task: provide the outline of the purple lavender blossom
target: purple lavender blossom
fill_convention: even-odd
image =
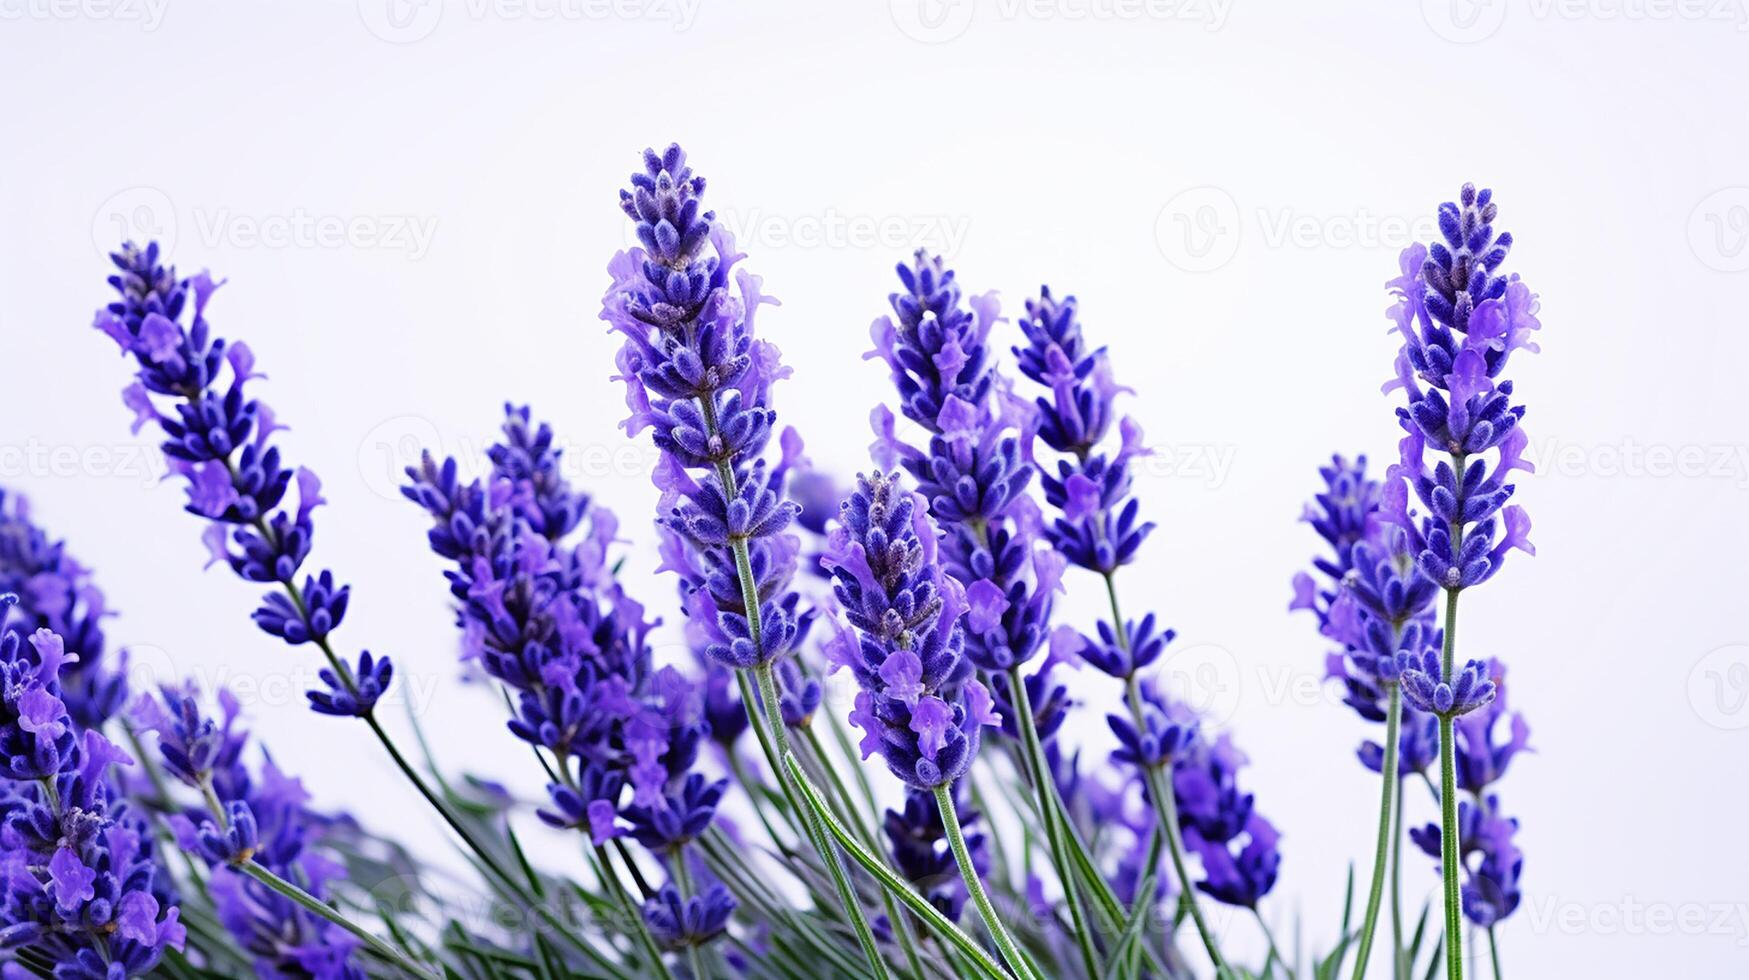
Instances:
[[[1278,843],[1280,836],[1272,824],[1254,809],[1254,795],[1240,790],[1236,776],[1248,760],[1225,733],[1212,741],[1201,736],[1176,755],[1173,771],[1173,784],[1186,848],[1199,856],[1205,876],[1196,887],[1219,902],[1252,909],[1273,888],[1280,862]]]
[[[783,493],[790,457],[770,468],[760,457],[770,437],[776,413],[769,407],[773,383],[789,375],[775,346],[754,336],[754,316],[760,304],[776,302],[762,293],[760,277],[733,268],[741,258],[730,235],[700,203],[706,182],[686,165],[684,152],[673,144],[661,154],[646,150],[643,172],[631,175],[632,188],[621,192],[621,208],[634,222],[643,247],[617,254],[609,268],[613,281],[603,299],[602,319],[627,338],[617,358],[631,416],[623,422],[629,436],[650,429],[663,457],[653,477],[662,494],[662,523],[687,545],[685,562],[668,562],[689,588],[685,609],[710,638],[706,654],[727,667],[738,670],[772,662],[800,647],[811,619],[790,587],[800,543],[786,530],[799,510]],[[736,554],[743,549],[759,595],[755,608],[748,608],[740,588]]]
[[[156,242],[142,249],[129,242],[110,258],[120,272],[107,280],[120,297],[96,314],[94,326],[115,341],[137,363],[136,380],[124,394],[124,402],[136,412],[134,429],[155,421],[165,437],[161,447],[173,468],[188,481],[188,511],[211,522],[204,537],[215,562],[224,562],[245,581],[277,584],[284,590],[269,593],[252,617],[263,631],[295,646],[312,641],[322,648],[338,681],[341,700],[321,691],[309,693],[312,702],[325,714],[342,704],[368,715],[376,700],[357,689],[350,668],[333,653],[327,637],[344,619],[350,591],[326,570],[297,579],[313,544],[312,510],[323,502],[318,477],[305,468],[288,469],[270,440],[278,425],[270,408],[247,393],[248,383],[259,378],[252,351],[242,342],[231,344],[212,335],[204,311],[218,286],[205,271],[183,280],[161,262]],[[295,478],[297,507],[286,500]],[[160,400],[171,403],[174,416],[159,411]],[[231,380],[222,390],[218,379],[226,372]],[[377,659],[381,671],[388,673],[386,657]]]
[[[835,594],[851,627],[829,645],[836,666],[849,667],[861,688],[850,720],[864,732],[861,747],[864,758],[879,751],[893,774],[914,789],[926,791],[953,782],[968,770],[978,748],[983,726],[999,723],[989,695],[964,654],[964,633],[959,622],[966,611],[964,588],[941,568],[936,534],[919,495],[903,492],[896,476],[878,473],[859,477],[857,488],[844,503],[824,560],[833,574]]]
[[[1379,516],[1381,484],[1369,477],[1364,455],[1351,461],[1339,455],[1318,471],[1325,485],[1302,516],[1330,547],[1330,553],[1312,558],[1313,570],[1325,579],[1321,586],[1307,571],[1295,574],[1290,610],[1305,609],[1316,615],[1321,634],[1338,645],[1327,657],[1327,676],[1342,683],[1345,702],[1369,723],[1385,723],[1388,689],[1400,681],[1399,654],[1421,655],[1438,649],[1442,634],[1435,628],[1432,605],[1439,586],[1420,571],[1410,550],[1408,534]],[[1400,724],[1398,767],[1400,775],[1422,772],[1437,759],[1437,720],[1412,704],[1404,707]],[[1383,747],[1369,740],[1358,750],[1362,763],[1375,772],[1383,768]]]
[[[352,959],[358,944],[351,936],[232,866],[250,861],[324,899],[345,870],[321,845],[321,829],[328,819],[308,808],[311,798],[299,780],[283,772],[265,753],[257,769],[245,761],[250,735],[238,725],[240,705],[228,690],[217,692],[221,715],[215,719],[201,709],[198,691],[189,686],[164,688],[157,696],[141,695],[130,709],[132,723],[142,732],[156,734],[166,772],[215,799],[223,812],[222,822],[204,806],[194,806],[168,818],[184,849],[204,857],[211,869],[208,885],[221,924],[253,959],[256,970],[263,976],[309,975],[330,980],[361,980],[366,974]]]
[[[723,933],[737,903],[721,883],[711,883],[701,894],[683,898],[675,885],[667,885],[645,903],[643,914],[652,935],[664,949],[677,950],[704,945]]]
[[[1155,525],[1138,521],[1139,502],[1130,497],[1129,461],[1146,454],[1139,425],[1127,417],[1118,422],[1122,445],[1109,457],[1097,449],[1116,419],[1115,396],[1129,390],[1115,383],[1105,349],[1090,349],[1082,334],[1074,296],[1057,301],[1046,286],[1038,298],[1027,303],[1027,314],[1018,322],[1028,344],[1014,348],[1022,374],[1051,392],[1036,399],[1037,414],[1022,446],[1031,461],[1034,436],[1061,455],[1054,474],[1041,466],[1041,481],[1048,504],[1062,512],[1047,531],[1052,543],[1072,564],[1106,575],[1129,562]]]
[[[1512,245],[1509,233],[1494,237],[1492,223],[1498,210],[1490,192],[1466,184],[1457,203],[1448,202],[1439,208],[1443,244],[1410,246],[1402,255],[1403,274],[1389,284],[1399,301],[1389,312],[1404,340],[1396,362],[1397,375],[1384,390],[1402,389],[1408,404],[1397,412],[1407,436],[1401,444],[1401,462],[1389,474],[1382,513],[1408,531],[1419,546],[1417,560],[1428,577],[1449,590],[1477,585],[1497,572],[1508,550],[1535,552],[1528,539],[1529,519],[1520,507],[1507,505],[1515,487],[1505,481],[1513,470],[1533,468],[1521,455],[1529,442],[1519,424],[1525,407],[1511,405],[1512,382],[1501,377],[1514,350],[1538,351],[1531,334],[1540,328],[1537,299],[1518,278],[1495,274]],[[1423,521],[1414,521],[1396,484],[1406,482],[1430,513]],[[1453,457],[1429,470],[1423,458],[1428,443]],[[1497,461],[1491,469],[1477,456],[1498,449]]]
[[[1010,672],[1030,661],[1046,642],[1054,595],[1059,590],[1065,559],[1043,544],[1036,504],[1024,495],[1033,472],[1021,455],[1018,434],[1031,424],[1031,407],[1008,394],[1008,381],[997,372],[987,338],[1000,310],[993,292],[963,302],[959,284],[940,258],[918,251],[912,264],[897,267],[903,290],[888,297],[895,315],[876,320],[870,330],[876,347],[864,356],[881,359],[888,367],[904,415],[929,433],[927,446],[921,450],[898,439],[894,415],[883,404],[871,417],[878,438],[871,451],[878,466],[901,464],[914,479],[943,535],[942,552],[945,570],[967,586],[966,655],[985,674],[1008,734],[1019,737],[1019,720]],[[1054,733],[1070,700],[1066,690],[1042,669],[1023,679],[1041,738]]]
[[[95,585],[88,570],[67,551],[65,542],[54,540],[34,523],[26,498],[0,493],[0,593],[13,593],[19,600],[0,620],[0,628],[28,635],[44,627],[62,638],[70,657],[59,677],[64,703],[79,728],[100,728],[124,706],[127,694],[125,673],[106,658],[102,620],[109,615],[103,594]]]
[[[0,637],[0,754],[8,759],[0,786],[0,817],[7,830],[0,838],[0,870],[8,884],[0,901],[0,949],[29,951],[38,959],[57,964],[56,977],[136,977],[153,972],[167,949],[182,950],[186,935],[168,876],[157,865],[150,833],[117,792],[109,770],[116,765],[132,765],[134,760],[93,729],[80,729],[65,708],[59,676],[71,659],[60,636],[40,628],[25,642],[15,630]]]
[[[538,814],[550,825],[584,830],[597,845],[626,831],[655,851],[668,851],[697,835],[710,822],[725,785],[690,773],[700,741],[710,734],[695,689],[675,667],[655,668],[647,638],[655,625],[613,576],[609,549],[619,531],[616,517],[571,488],[560,467],[561,454],[547,425],[531,426],[529,409],[506,405],[503,440],[488,450],[493,469],[487,481],[459,482],[453,458],[440,465],[428,455],[408,472],[403,494],[429,512],[435,524],[427,537],[434,552],[453,563],[446,573],[464,640],[464,658],[514,694],[518,709],[508,728],[521,740],[548,751],[564,772],[547,787],[553,806]]]

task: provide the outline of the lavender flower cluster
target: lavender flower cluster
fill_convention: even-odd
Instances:
[[[1010,324],[993,292],[969,295],[943,258],[920,252],[897,266],[899,285],[869,332],[893,395],[872,404],[869,466],[850,480],[814,466],[795,427],[780,427],[776,394],[791,370],[754,322],[767,297],[679,146],[647,151],[618,202],[639,243],[612,257],[600,316],[616,339],[628,438],[651,434],[655,553],[677,616],[670,626],[642,600],[620,519],[572,482],[562,438],[513,401],[482,460],[426,453],[406,469],[402,494],[422,512],[453,611],[461,679],[505,723],[475,726],[521,768],[455,778],[408,755],[379,713],[397,675],[388,657],[335,650],[352,590],[311,561],[321,481],[286,460],[251,348],[213,333],[211,275],[179,276],[154,245],[122,247],[96,326],[131,358],[133,431],[154,425],[215,563],[269,590],[252,614],[264,634],[321,653],[313,712],[356,719],[443,825],[478,876],[458,899],[389,838],[401,821],[330,813],[245,730],[239,698],[219,689],[214,712],[193,680],[130,691],[127,653],[105,655],[105,596],[20,498],[0,496],[0,957],[6,977],[444,977],[959,977],[1293,977],[1367,973],[1375,938],[1388,946],[1393,976],[1425,970],[1421,941],[1381,927],[1385,873],[1402,851],[1405,783],[1433,786],[1440,822],[1412,821],[1406,839],[1439,862],[1449,977],[1464,969],[1460,915],[1490,937],[1522,901],[1522,855],[1497,785],[1528,743],[1528,725],[1508,707],[1502,657],[1456,658],[1458,595],[1496,577],[1509,550],[1532,550],[1509,474],[1529,467],[1508,362],[1538,328],[1536,296],[1501,268],[1510,248],[1491,193],[1468,188],[1441,209],[1441,241],[1405,251],[1395,292],[1399,457],[1381,476],[1362,458],[1333,457],[1304,516],[1328,548],[1294,579],[1292,609],[1312,612],[1342,701],[1385,734],[1363,740],[1357,757],[1380,781],[1379,831],[1366,913],[1311,959],[1274,941],[1284,836],[1258,806],[1247,756],[1190,696],[1159,596],[1137,617],[1121,601],[1156,526],[1144,513],[1136,476],[1150,452],[1106,348],[1088,340],[1077,299],[1042,287]],[[1244,911],[1265,951],[1252,966],[1215,907]],[[1087,591],[1102,615],[1070,615],[1066,596]],[[1105,726],[1076,724],[1099,704]]]

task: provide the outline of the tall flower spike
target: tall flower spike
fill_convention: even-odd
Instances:
[[[696,691],[675,667],[655,668],[647,638],[655,625],[613,576],[610,550],[619,529],[615,516],[572,488],[562,474],[561,454],[547,425],[532,425],[529,408],[506,405],[501,440],[486,452],[493,468],[487,479],[462,484],[454,458],[439,464],[428,455],[408,472],[403,494],[428,512],[434,523],[427,537],[433,550],[453,564],[446,573],[464,643],[463,657],[515,696],[517,710],[508,727],[518,738],[550,753],[563,773],[548,786],[551,807],[538,812],[547,824],[584,831],[597,845],[625,832],[659,853],[694,837],[711,822],[723,787],[691,772],[700,742],[711,734]]]
[[[775,346],[754,336],[754,315],[761,304],[776,302],[762,294],[760,278],[733,267],[741,258],[730,235],[700,203],[705,181],[691,172],[678,145],[660,154],[646,150],[643,170],[621,194],[622,208],[634,222],[642,248],[618,254],[608,269],[614,280],[603,300],[602,318],[626,338],[617,359],[632,413],[624,425],[632,436],[650,427],[663,457],[653,477],[663,496],[661,521],[692,553],[685,565],[666,563],[683,571],[688,611],[714,640],[705,647],[709,656],[728,667],[742,668],[770,662],[798,648],[810,622],[790,584],[800,543],[787,531],[799,508],[784,496],[789,457],[772,468],[759,458],[771,435],[775,413],[769,406],[772,384],[788,375]],[[732,549],[744,545],[760,582],[758,610],[745,609]],[[756,612],[760,630],[756,643],[748,613]]]
[[[112,339],[136,362],[136,381],[124,393],[124,401],[137,412],[135,427],[155,421],[164,437],[161,447],[174,470],[187,480],[188,511],[209,521],[205,539],[215,562],[223,562],[245,581],[276,584],[284,590],[270,593],[252,616],[262,630],[295,646],[311,641],[322,647],[356,713],[370,710],[344,662],[331,652],[328,635],[342,623],[349,601],[349,587],[336,583],[329,570],[298,578],[313,542],[312,510],[323,503],[320,480],[308,469],[286,467],[270,437],[280,428],[270,408],[247,393],[247,384],[259,378],[252,351],[242,342],[231,344],[213,335],[204,312],[217,285],[206,272],[183,280],[161,260],[156,242],[142,249],[130,242],[110,257],[119,272],[107,280],[120,296],[97,313],[94,326]],[[312,692],[311,701],[325,714],[332,705],[322,692]],[[296,507],[287,499],[295,481]],[[386,677],[388,659],[378,658]],[[228,374],[229,382],[221,389],[220,377]],[[159,411],[168,402],[174,414]]]
[[[1008,381],[997,373],[987,338],[1000,310],[993,292],[962,302],[960,284],[939,258],[919,250],[912,264],[897,267],[903,290],[888,297],[894,314],[876,320],[870,330],[876,347],[864,356],[884,361],[898,394],[900,411],[929,434],[922,450],[899,440],[894,416],[883,404],[871,417],[878,437],[872,453],[878,466],[901,464],[914,479],[943,535],[943,563],[949,573],[966,584],[970,614],[965,621],[966,654],[988,679],[1007,730],[1019,731],[1010,671],[1030,661],[1046,642],[1052,606],[1064,565],[1062,557],[1042,544],[1036,505],[1024,495],[1033,473],[1021,455],[1018,433],[1030,422],[1030,408],[1007,393]],[[1041,735],[1055,730],[1069,695],[1041,670],[1024,679]]]
[[[1535,552],[1528,539],[1530,521],[1521,508],[1507,504],[1515,489],[1507,480],[1513,471],[1534,469],[1522,456],[1529,442],[1519,423],[1525,407],[1511,404],[1513,384],[1502,377],[1515,350],[1538,351],[1531,334],[1540,328],[1537,298],[1519,278],[1495,274],[1511,245],[1510,235],[1493,236],[1492,222],[1498,210],[1489,192],[1466,184],[1458,202],[1441,205],[1440,221],[1444,244],[1406,249],[1401,258],[1403,274],[1388,284],[1398,300],[1389,313],[1402,339],[1395,377],[1385,390],[1402,389],[1407,403],[1397,411],[1405,433],[1399,462],[1387,475],[1387,483],[1405,483],[1430,513],[1417,522],[1404,503],[1390,505],[1389,515],[1416,538],[1420,567],[1440,586],[1457,590],[1481,583],[1497,572],[1509,549]],[[1423,455],[1429,444],[1453,457],[1429,469]],[[1481,456],[1491,450],[1497,453],[1491,467]],[[1401,494],[1387,486],[1387,497]]]
[[[851,669],[861,689],[850,718],[863,732],[863,757],[880,752],[892,773],[915,790],[929,790],[953,782],[967,771],[978,749],[983,725],[998,723],[988,692],[974,676],[971,662],[963,656],[964,634],[959,622],[966,609],[963,587],[941,569],[935,533],[918,497],[901,489],[896,475],[878,473],[858,477],[857,488],[843,504],[824,561],[834,577],[834,591],[856,635],[845,643],[840,662]]]
[[[1083,337],[1074,296],[1057,301],[1046,286],[1038,298],[1027,303],[1027,315],[1018,322],[1028,343],[1014,348],[1023,375],[1048,389],[1049,395],[1036,398],[1037,415],[1032,434],[1061,455],[1054,474],[1041,466],[1041,480],[1047,501],[1061,512],[1048,531],[1053,544],[1072,563],[1104,575],[1129,562],[1155,525],[1138,521],[1139,503],[1130,496],[1129,462],[1146,454],[1139,425],[1126,417],[1120,421],[1121,445],[1110,457],[1097,449],[1116,419],[1115,398],[1127,390],[1115,382],[1105,349],[1091,350]]]

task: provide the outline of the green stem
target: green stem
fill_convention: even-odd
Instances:
[[[1369,965],[1375,930],[1381,905],[1392,837],[1395,797],[1399,782],[1397,771],[1401,714],[1401,693],[1398,684],[1390,683],[1389,688],[1383,761],[1381,767],[1381,797],[1376,846],[1368,901],[1358,945],[1358,955],[1352,976],[1354,980],[1363,980]],[[1394,973],[1396,957],[1394,940],[1392,957]]]
[[[1502,970],[1498,947],[1495,927],[1491,924],[1487,930],[1490,952],[1490,956],[1495,980],[1503,980]]]
[[[951,784],[942,784],[934,788],[935,797],[955,860],[972,900],[1003,957],[1017,974],[1027,977],[1038,976],[997,913],[984,888],[966,844],[955,805]]]
[[[1170,774],[1165,767],[1146,767],[1144,771],[1157,819],[1167,842],[1183,903],[1188,909],[1204,946],[1216,970],[1217,976],[1227,976],[1228,970],[1204,916],[1186,867],[1183,845],[1179,831],[1175,793]],[[1132,703],[1132,710],[1137,712],[1137,724],[1141,723],[1137,706]]]
[[[1268,947],[1268,952],[1263,973],[1266,978],[1271,975],[1270,966],[1275,963],[1279,963],[1291,979],[1294,974],[1294,970],[1281,955],[1275,937],[1267,922],[1258,910],[1253,906],[1252,912],[1265,936]]]
[[[241,872],[249,876],[308,911],[323,918],[347,931],[388,962],[414,976],[421,977],[435,977],[430,971],[312,895],[252,860],[248,860],[233,865]]]
[[[1394,810],[1391,850],[1391,919],[1393,943],[1393,980],[1405,980],[1409,971],[1405,958],[1401,893],[1401,865],[1404,805],[1402,780],[1399,775]]]
[[[803,778],[798,761],[792,757],[784,760],[795,779],[797,788],[806,807],[819,818],[847,855],[859,864],[885,888],[934,930],[935,934],[958,949],[991,977],[1007,980],[1013,976],[953,922],[946,917],[880,858],[870,853],[856,841],[848,829],[831,819],[824,803],[810,783]],[[1032,977],[1031,971],[1019,974],[1024,977]]]
[[[823,822],[829,820],[836,824],[829,811],[821,815],[794,802],[799,785],[809,782],[790,746],[781,713],[780,697],[770,661],[752,668],[777,757],[771,761],[793,809],[799,810],[807,835],[833,879],[842,907],[849,917],[865,956],[878,980],[886,980],[891,976],[861,905],[861,900],[850,881],[840,855],[831,847]],[[750,631],[757,649],[759,643],[757,603],[745,542],[732,543],[749,613]],[[797,765],[786,769],[778,764],[778,760],[797,760]],[[747,709],[754,710],[750,701]]]
[[[1463,968],[1458,813],[1458,804],[1455,770],[1455,743],[1453,719],[1449,716],[1439,718],[1441,781],[1442,843],[1441,871],[1443,876],[1447,974],[1448,980],[1462,980]],[[1443,679],[1449,683],[1453,674],[1459,589],[1448,589],[1447,596],[1442,661]],[[1453,546],[1454,552],[1461,544],[1454,535]]]
[[[1075,872],[1067,859],[1061,824],[1065,816],[1058,808],[1052,779],[1025,683],[1017,664],[1007,672],[1014,712],[1018,715],[1031,779],[1045,828],[1053,866],[1064,890],[1065,901],[1070,911],[1075,937],[1088,977],[1103,976],[1103,970],[1088,927]]]
[[[668,969],[640,911],[621,881],[606,849],[600,845],[594,845],[598,876],[612,894],[628,922],[627,928],[649,962],[653,973],[664,980],[672,980],[672,975]]]
[[[877,812],[870,797],[870,808],[866,813],[856,806],[847,787],[827,753],[813,725],[809,724],[801,729],[804,739],[838,795],[854,829],[861,835],[863,842],[870,850],[878,853],[882,849],[876,833],[866,816]],[[883,890],[881,895],[888,920],[905,956],[908,967],[916,977],[923,977],[925,972],[914,938],[910,920],[900,914],[893,898]]]

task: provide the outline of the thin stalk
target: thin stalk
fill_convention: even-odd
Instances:
[[[824,803],[810,783],[802,778],[797,760],[792,757],[784,761],[796,777],[796,786],[806,806],[819,818],[847,855],[859,864],[884,887],[934,930],[935,934],[954,946],[991,977],[1007,980],[1015,975],[1005,969],[968,935],[919,894],[882,859],[870,853],[856,841],[848,829],[831,819]],[[1029,971],[1019,976],[1033,977]]]
[[[1443,715],[1439,720],[1441,770],[1442,854],[1441,867],[1444,886],[1444,900],[1447,974],[1448,980],[1463,980],[1461,897],[1459,879],[1458,803],[1455,770],[1455,743],[1453,719]],[[1451,589],[1447,591],[1445,627],[1442,657],[1443,679],[1449,684],[1454,671],[1457,605],[1459,590]],[[1454,535],[1454,550],[1461,544]],[[1454,524],[1454,532],[1460,529]]]
[[[604,847],[597,844],[594,848],[598,876],[611,893],[628,921],[627,928],[649,962],[653,973],[664,980],[672,980],[672,975],[668,969],[640,911],[635,905],[620,879],[608,853]]]
[[[857,808],[844,781],[832,763],[813,725],[809,724],[801,729],[804,739],[824,771],[850,817],[849,821],[872,852],[880,853],[881,846],[875,831],[870,825],[863,812]],[[913,975],[920,978],[925,974],[909,919],[901,916],[893,898],[883,890],[881,895],[885,911]],[[871,807],[866,813],[872,814],[878,811],[873,808],[871,799]]]
[[[833,879],[842,904],[877,980],[887,980],[890,974],[856,892],[848,878],[840,856],[834,852],[820,818],[797,804],[795,784],[806,780],[805,774],[784,767],[780,761],[793,758],[783,720],[775,679],[769,662],[762,662],[752,669],[762,702],[768,731],[761,735],[761,743],[792,811],[798,812],[810,840]],[[755,650],[763,650],[760,602],[746,540],[737,538],[730,541],[749,637]],[[738,484],[732,465],[726,460],[715,465],[723,494],[733,500]],[[736,670],[742,676],[743,705],[755,729],[760,725],[755,700],[747,696],[746,668]],[[711,437],[719,433],[713,396],[699,400]]]
[[[1294,970],[1280,953],[1277,943],[1272,931],[1259,911],[1253,906],[1252,912],[1265,936],[1268,947],[1268,952],[1263,972],[1265,978],[1271,975],[1270,967],[1278,962],[1291,979],[1294,975]]]
[[[951,785],[943,784],[934,788],[934,794],[955,860],[972,900],[1003,957],[1018,975],[1035,978],[1037,975],[996,911],[987,894],[979,877],[966,844],[955,805]]]
[[[1382,901],[1391,845],[1396,793],[1400,779],[1397,773],[1401,715],[1401,693],[1399,685],[1391,683],[1389,688],[1383,761],[1381,767],[1381,797],[1376,846],[1368,901],[1358,945],[1358,955],[1352,976],[1354,980],[1363,980],[1369,965],[1375,930]],[[1397,943],[1394,938],[1392,960],[1395,973]]]
[[[231,866],[255,879],[274,891],[290,899],[307,910],[341,927],[361,940],[369,948],[387,961],[403,968],[415,975],[429,977],[433,975],[408,957],[358,925],[327,904],[248,857],[231,862]],[[228,817],[209,776],[201,779],[199,786],[205,805],[212,814],[221,830],[229,829]]]
[[[1403,939],[1403,924],[1401,893],[1401,864],[1404,810],[1403,787],[1400,774],[1395,802],[1391,848],[1391,919],[1393,942],[1393,980],[1406,980],[1409,971]]]
[[[374,711],[367,711],[361,716],[405,777],[485,866],[489,867],[512,891],[520,891],[513,878],[498,865],[496,858],[479,843],[408,762],[374,716]],[[333,650],[327,637],[323,636],[315,641],[331,668],[349,694],[356,696],[358,689],[351,669]],[[301,588],[289,578],[280,583],[301,617],[308,619],[307,606]],[[274,532],[264,519],[258,517],[253,523],[255,530],[267,541],[275,541]],[[224,462],[234,481],[237,473],[228,457]]]
[[[1502,970],[1495,927],[1491,924],[1487,929],[1491,961],[1495,980],[1503,980]]]
[[[842,906],[849,917],[865,956],[878,980],[887,980],[890,974],[862,907],[860,898],[849,879],[839,854],[831,847],[824,825],[826,821],[837,823],[828,810],[821,814],[794,804],[796,789],[808,780],[790,746],[781,714],[780,698],[771,664],[765,661],[753,669],[777,758],[796,761],[796,765],[786,769],[780,767],[776,759],[771,761],[794,809],[798,809],[809,838],[832,877]],[[757,614],[751,569],[744,542],[734,542],[734,551],[738,571],[741,575],[744,595],[748,600],[750,630],[758,647]],[[754,710],[750,701],[747,709]]]
[[[1227,976],[1228,970],[1203,914],[1186,868],[1183,845],[1178,828],[1178,817],[1174,790],[1170,775],[1161,767],[1146,767],[1144,771],[1159,823],[1166,840],[1178,882],[1183,903],[1187,907],[1218,976]]]
[[[252,859],[232,865],[240,871],[310,912],[340,927],[361,941],[370,949],[388,962],[414,976],[431,978],[436,975],[298,886],[278,876]]]
[[[1075,939],[1088,977],[1102,976],[1103,970],[1088,926],[1075,871],[1068,861],[1061,825],[1066,815],[1059,810],[1050,773],[1026,685],[1017,664],[1007,672],[1014,710],[1019,717],[1030,777],[1044,823],[1053,866],[1065,892],[1065,901],[1070,911]]]

